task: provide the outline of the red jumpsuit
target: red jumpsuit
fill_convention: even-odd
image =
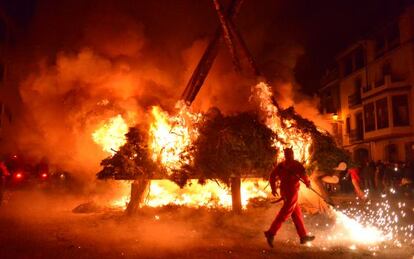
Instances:
[[[284,222],[291,216],[296,228],[298,234],[301,238],[306,236],[307,232],[304,225],[302,213],[298,203],[298,193],[300,186],[299,177],[303,180],[308,187],[310,182],[301,163],[295,160],[285,161],[279,164],[272,172],[269,180],[272,191],[276,190],[275,182],[278,177],[281,182],[280,187],[281,195],[284,201],[283,206],[276,217],[268,231],[269,234],[275,235],[280,228],[283,222]]]
[[[360,177],[360,170],[357,168],[356,167],[348,169],[348,173],[350,174],[352,183],[353,184],[356,195],[361,199],[365,199],[365,196],[363,191],[361,190],[360,185],[361,178]]]

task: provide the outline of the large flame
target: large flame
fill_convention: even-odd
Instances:
[[[267,127],[277,134],[277,138],[273,142],[274,147],[280,150],[287,147],[293,148],[295,158],[303,162],[307,163],[310,157],[310,153],[309,149],[312,143],[312,139],[310,135],[300,131],[300,130],[295,127],[293,122],[289,120],[281,118],[278,114],[278,109],[272,101],[273,95],[270,87],[265,82],[261,82],[252,88],[252,98],[258,102],[261,113],[265,119],[265,123]],[[277,161],[281,161],[283,159],[282,152],[279,152]]]
[[[190,112],[188,106],[183,103],[185,102],[178,102],[176,106],[178,113],[172,117],[165,111],[163,111],[159,106],[154,106],[151,111],[153,117],[153,121],[150,126],[149,133],[149,145],[152,151],[152,159],[155,161],[159,161],[166,170],[169,175],[175,170],[179,169],[186,165],[190,165],[192,161],[192,157],[188,148],[194,140],[196,140],[199,134],[196,125],[201,119],[201,114]]]
[[[197,125],[202,119],[202,114],[190,112],[188,107],[182,101],[176,105],[177,111],[176,115],[171,115],[156,106],[151,109],[152,121],[149,128],[149,146],[152,151],[152,159],[162,165],[169,174],[183,167],[192,163],[192,155],[189,148],[199,135]],[[351,244],[350,249],[357,249],[357,245],[367,245],[376,251],[380,244],[393,239],[396,245],[407,242],[413,242],[412,237],[413,225],[399,226],[397,213],[390,210],[388,202],[381,202],[376,210],[372,209],[367,212],[353,209],[341,212],[336,210],[332,211],[336,219],[336,224],[331,230],[333,234],[326,234],[326,242],[338,243],[348,242]],[[168,205],[176,205],[192,207],[225,208],[232,208],[232,198],[229,188],[214,181],[208,181],[203,185],[198,184],[196,180],[192,180],[184,188],[180,188],[174,183],[168,180],[151,180],[150,191],[145,201],[145,206],[156,207]],[[264,118],[264,122],[278,137],[274,139],[273,146],[280,150],[286,147],[292,147],[296,158],[306,163],[309,159],[310,153],[309,149],[312,143],[312,139],[310,135],[301,131],[296,127],[294,122],[280,117],[276,106],[273,102],[271,89],[266,83],[260,83],[252,88],[252,96],[257,102]],[[92,136],[94,141],[102,146],[105,151],[114,154],[126,141],[125,137],[128,127],[120,114],[110,119],[94,132]],[[249,201],[253,198],[265,198],[269,196],[266,190],[267,181],[260,179],[244,179],[241,185],[241,196],[243,209],[247,206]],[[111,205],[125,207],[129,201],[128,188],[125,186],[123,197],[114,201]],[[278,152],[278,161],[283,159],[282,152]],[[403,242],[395,237],[399,235],[404,237]],[[401,211],[401,217],[405,217],[405,212]],[[406,205],[398,205],[400,210]]]
[[[169,205],[185,206],[195,208],[203,207],[212,208],[223,208],[230,209],[232,205],[231,190],[226,186],[210,180],[206,181],[206,183],[202,185],[196,182],[198,180],[190,180],[188,184],[183,188],[178,187],[177,185],[169,180],[151,180],[150,184],[149,193],[145,201],[145,205],[151,207],[159,207]],[[250,199],[257,198],[267,198],[269,192],[265,190],[267,186],[267,181],[259,178],[251,178],[247,179],[243,179],[241,185],[241,198],[243,208],[246,208]],[[128,202],[128,191],[125,191],[123,196],[114,200],[111,206],[120,207],[125,207]],[[128,189],[125,185],[125,189],[128,190]]]
[[[101,146],[103,150],[113,155],[114,153],[118,151],[120,147],[126,143],[126,139],[125,135],[128,131],[128,126],[120,114],[111,118],[96,130],[93,132],[92,137],[95,143]]]

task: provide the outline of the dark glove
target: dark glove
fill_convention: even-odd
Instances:
[[[280,196],[276,190],[272,190],[272,195],[275,197],[279,197]]]

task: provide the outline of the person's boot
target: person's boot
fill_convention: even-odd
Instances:
[[[274,235],[267,231],[265,231],[264,234],[266,238],[268,244],[272,249],[273,247]]]
[[[301,237],[300,240],[300,244],[306,244],[308,242],[312,242],[315,238],[315,236],[311,236],[307,235],[308,236]]]

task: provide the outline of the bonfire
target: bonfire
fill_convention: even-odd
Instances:
[[[292,148],[296,157],[308,167],[309,172],[317,167],[321,170],[331,170],[340,162],[349,160],[348,154],[343,150],[336,147],[335,143],[328,133],[316,127],[314,123],[301,117],[293,108],[282,109],[274,98],[272,89],[261,73],[239,32],[232,21],[239,12],[242,1],[234,0],[226,12],[218,1],[214,1],[220,24],[194,71],[176,106],[175,113],[170,114],[157,106],[152,107],[150,124],[148,128],[139,125],[130,129],[125,144],[121,140],[116,147],[111,141],[102,141],[94,136],[101,136],[98,132],[93,133],[96,143],[103,145],[105,150],[117,151],[102,162],[103,170],[97,174],[99,179],[118,179],[143,181],[132,188],[130,205],[137,199],[142,200],[147,187],[141,187],[149,184],[149,179],[168,179],[173,181],[182,188],[192,179],[197,179],[199,183],[204,184],[208,181],[215,181],[222,189],[230,186],[233,209],[238,211],[242,208],[241,188],[241,178],[266,178],[274,164],[283,159],[281,149],[288,147]],[[205,114],[192,111],[190,106],[196,97],[206,78],[223,40],[232,55],[235,70],[254,78],[257,83],[252,88],[250,101],[255,104],[256,109],[248,113],[223,116],[218,109],[213,107]],[[331,159],[325,159],[328,154]],[[105,147],[108,143],[111,147]]]
[[[133,180],[128,208],[129,212],[133,212],[143,204],[154,207],[172,204],[193,207],[224,207],[239,211],[247,206],[251,199],[268,198],[265,179],[274,165],[283,159],[281,150],[288,147],[293,149],[295,157],[304,164],[309,174],[316,170],[330,172],[341,162],[350,163],[349,153],[336,146],[334,139],[324,130],[317,128],[313,122],[302,117],[291,107],[283,109],[278,104],[271,88],[258,69],[239,33],[231,21],[238,12],[241,1],[233,1],[226,15],[217,1],[215,2],[221,25],[208,46],[186,87],[174,113],[170,114],[157,106],[152,107],[149,126],[138,125],[130,128],[127,133],[117,117],[110,120],[103,130],[99,129],[93,134],[93,139],[111,154],[101,162],[103,169],[97,175],[99,179]],[[250,101],[255,104],[256,109],[250,112],[224,116],[219,109],[213,107],[206,113],[193,112],[190,107],[202,85],[211,67],[223,39],[231,53],[236,70],[241,72],[243,63],[258,81],[252,88]],[[377,244],[391,239],[395,237],[386,233],[397,227],[398,219],[393,224],[382,227],[375,222],[383,220],[385,214],[377,214],[371,208],[369,220],[363,217],[356,211],[342,211],[332,208],[332,213],[336,221],[337,235],[328,236],[326,240],[350,240],[352,249],[368,240],[371,248],[378,249]],[[109,141],[104,135],[116,132],[114,140]],[[404,228],[405,236],[412,229],[412,225]],[[237,57],[236,45],[243,57]]]
[[[332,169],[338,162],[350,159],[345,151],[336,147],[332,138],[326,131],[319,129],[310,121],[301,117],[291,108],[280,111],[274,103],[271,88],[265,83],[260,83],[252,87],[251,101],[259,108],[255,111],[228,116],[222,115],[218,108],[212,108],[206,114],[192,112],[190,108],[180,103],[176,106],[177,114],[170,115],[159,107],[155,107],[151,109],[152,120],[147,130],[137,126],[130,128],[123,145],[119,145],[116,153],[112,141],[102,142],[104,150],[111,150],[111,156],[102,161],[103,170],[97,174],[99,179],[133,180],[138,179],[168,179],[174,182],[181,188],[189,183],[193,184],[192,179],[197,179],[198,183],[205,184],[209,181],[217,182],[218,188],[222,187],[227,188],[232,186],[232,180],[251,178],[266,179],[275,163],[283,159],[281,150],[286,147],[291,147],[294,151],[297,158],[307,166],[309,173],[316,167]],[[122,132],[123,128],[116,125],[113,118],[104,128],[110,128],[110,124]],[[328,152],[331,159],[326,159]],[[93,136],[97,135],[96,131]]]

